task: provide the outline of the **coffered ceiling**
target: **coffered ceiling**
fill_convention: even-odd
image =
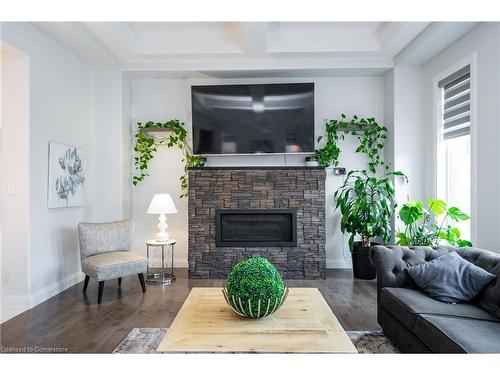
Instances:
[[[395,62],[417,64],[424,62],[474,27],[476,23],[464,22],[446,23],[424,22],[201,22],[103,22],[47,23],[36,23],[37,27],[73,51],[83,59],[98,67],[114,67],[136,74],[160,74],[173,77],[211,76],[220,77],[238,77],[303,75],[348,75],[367,74],[378,75],[393,67]]]

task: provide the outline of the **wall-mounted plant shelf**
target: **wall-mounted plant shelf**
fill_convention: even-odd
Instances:
[[[175,132],[171,129],[167,128],[141,128],[140,127],[139,132],[146,134],[154,138],[158,139],[167,137],[174,133]]]
[[[135,153],[134,162],[137,172],[132,181],[135,186],[149,174],[147,172],[149,163],[160,146],[173,147],[177,147],[183,152],[184,174],[180,177],[181,189],[184,191],[180,198],[187,196],[188,178],[188,169],[192,167],[203,167],[205,163],[205,159],[198,155],[193,155],[192,150],[187,138],[187,131],[184,123],[175,119],[162,123],[149,121],[145,124],[139,123],[135,136],[136,142],[134,148]]]
[[[338,166],[341,150],[339,146],[339,142],[344,140],[346,135],[352,135],[357,137],[359,143],[356,152],[365,153],[369,160],[369,170],[374,174],[378,166],[386,166],[380,155],[383,149],[388,129],[378,124],[375,118],[359,118],[355,114],[351,120],[347,120],[343,113],[339,120],[326,120],[325,127],[325,135],[320,135],[316,141],[319,145],[324,138],[326,142],[322,143],[322,147],[315,150],[315,154],[321,167]]]
[[[164,128],[154,128],[150,127],[152,128],[143,128],[139,129],[140,132],[147,133],[152,133],[161,132],[172,133],[173,131],[172,129]]]
[[[350,132],[354,131],[357,132],[373,130],[375,127],[375,126],[368,124],[364,125],[354,124],[350,124],[348,125],[340,126],[338,127],[338,131],[345,131]]]

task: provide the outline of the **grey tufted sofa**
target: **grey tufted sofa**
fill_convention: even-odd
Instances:
[[[83,291],[86,292],[90,277],[99,282],[98,300],[98,304],[101,304],[104,287],[105,280],[118,279],[118,284],[121,285],[121,278],[126,276],[137,275],[140,281],[143,292],[146,292],[144,274],[147,268],[147,259],[140,255],[130,251],[131,245],[131,238],[134,224],[131,220],[118,221],[103,223],[79,223],[78,227],[80,246],[81,263],[82,271],[85,275],[85,279]]]
[[[500,353],[500,255],[492,252],[475,248],[456,248],[448,246],[427,247],[373,246],[370,251],[370,257],[377,270],[377,293],[378,321],[385,333],[398,347],[402,352],[413,353],[435,352],[440,353]],[[467,303],[449,304],[434,300],[417,289],[405,270],[409,267],[434,259],[454,250],[465,259],[498,276],[480,295]]]

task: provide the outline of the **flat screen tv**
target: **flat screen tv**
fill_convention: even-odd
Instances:
[[[260,84],[192,86],[191,90],[192,100],[193,152],[200,155],[219,154],[294,153],[310,153],[314,151],[314,83],[288,83],[286,84]]]

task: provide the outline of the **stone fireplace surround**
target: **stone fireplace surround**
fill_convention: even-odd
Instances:
[[[194,168],[189,171],[188,257],[190,278],[204,278],[225,279],[231,267],[240,260],[253,256],[263,256],[276,266],[285,279],[312,279],[325,278],[326,257],[325,252],[325,182],[326,174],[323,167],[216,167]],[[297,246],[271,247],[216,247],[216,209],[267,209],[277,208],[297,209]]]

